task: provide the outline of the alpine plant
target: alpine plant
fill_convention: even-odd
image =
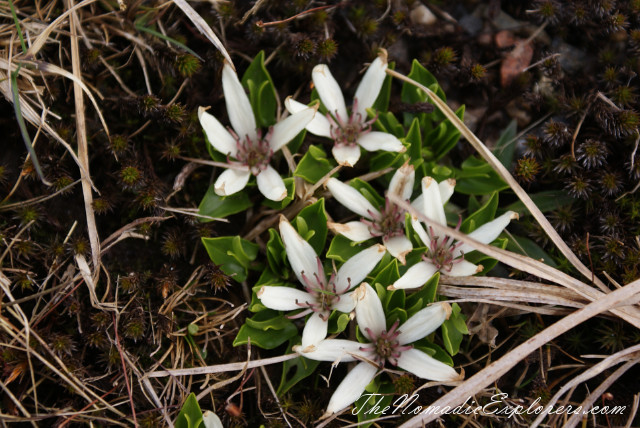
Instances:
[[[305,290],[282,286],[264,286],[256,293],[263,305],[271,309],[285,311],[302,310],[290,318],[296,318],[311,314],[304,327],[302,338],[302,349],[306,349],[326,338],[329,317],[333,309],[346,313],[353,311],[356,303],[352,297],[351,289],[359,285],[384,256],[385,248],[378,244],[368,248],[353,256],[327,278],[325,274],[322,262],[309,243],[302,238],[285,218],[281,217],[279,228],[289,262],[294,273]]]
[[[359,242],[374,238],[381,238],[384,245],[389,253],[403,264],[407,263],[404,256],[412,250],[412,244],[405,234],[404,222],[405,218],[405,211],[389,200],[389,194],[394,195],[403,200],[409,201],[411,196],[415,178],[415,172],[413,167],[406,162],[392,177],[385,199],[384,205],[376,208],[359,192],[354,188],[334,178],[330,178],[327,182],[327,187],[336,200],[351,211],[363,217],[358,221],[353,221],[343,224],[329,222],[328,226],[334,232],[342,235],[354,242]]]
[[[426,251],[422,255],[422,260],[409,268],[406,273],[393,284],[388,287],[389,290],[419,288],[436,272],[451,276],[468,276],[482,271],[482,265],[476,265],[464,259],[464,254],[474,250],[472,246],[459,241],[455,242],[450,236],[438,234],[431,226],[425,230],[417,218],[412,217],[412,226],[426,247]],[[429,219],[445,226],[447,225],[444,209],[444,204],[449,200],[456,182],[452,180],[438,183],[431,177],[424,177],[422,181],[422,197],[417,199],[412,205]],[[467,235],[482,244],[488,244],[497,238],[512,220],[518,218],[517,213],[509,211],[499,217],[479,227]],[[459,230],[461,223],[460,218],[455,230]]]
[[[400,326],[397,320],[387,329],[382,303],[377,294],[369,284],[363,283],[354,293],[354,297],[358,300],[355,311],[357,324],[361,333],[369,341],[365,343],[339,339],[326,339],[307,349],[294,347],[295,351],[307,358],[322,361],[343,362],[360,361],[347,375],[334,392],[327,407],[326,416],[336,413],[350,405],[358,399],[364,391],[366,386],[375,378],[376,374],[387,367],[403,369],[421,378],[441,382],[453,382],[463,378],[453,368],[414,348],[411,344],[425,337],[437,329],[451,315],[451,307],[447,302],[435,303],[417,312]]]
[[[311,122],[317,109],[306,106],[290,116],[270,127],[265,134],[256,127],[256,120],[248,97],[235,72],[226,61],[222,73],[222,82],[227,111],[233,129],[227,129],[212,115],[206,112],[205,108],[199,107],[198,116],[209,142],[215,149],[228,156],[227,169],[218,178],[214,184],[215,194],[222,196],[227,196],[241,191],[247,184],[251,176],[255,176],[258,188],[265,197],[274,201],[280,201],[286,197],[287,193],[284,182],[278,173],[270,164],[273,155],[289,142]]]
[[[332,139],[334,143],[332,153],[336,161],[342,166],[354,166],[360,157],[360,147],[368,151],[383,150],[393,152],[404,152],[405,148],[397,137],[384,132],[372,131],[372,126],[376,119],[368,119],[366,110],[372,107],[380,92],[386,76],[387,62],[387,53],[382,48],[378,57],[371,63],[364,75],[356,91],[350,112],[348,112],[342,92],[337,82],[331,73],[327,65],[323,64],[315,66],[312,72],[312,79],[321,101],[328,111],[326,116],[316,115],[305,128],[313,134]],[[309,107],[288,97],[285,101],[285,106],[293,115]]]

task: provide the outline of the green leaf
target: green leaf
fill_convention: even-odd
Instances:
[[[498,262],[499,261],[478,251],[473,251],[468,254],[465,254],[465,259],[472,263],[477,264],[481,264],[483,267],[483,271],[477,274],[479,276],[483,276],[487,274],[495,267]],[[506,238],[497,238],[491,245],[502,249],[506,249],[507,245],[510,240]]]
[[[267,260],[270,267],[273,272],[279,272],[284,278],[288,277],[288,269],[286,266],[286,252],[281,238],[278,232],[274,229],[270,227],[269,232],[270,237],[266,247]]]
[[[197,401],[195,394],[191,392],[185,401],[181,410],[174,424],[175,428],[198,428],[201,424],[203,420],[203,414]]]
[[[386,289],[389,285],[393,284],[396,280],[400,278],[398,270],[397,259],[394,258],[390,263],[383,268],[371,282],[373,284],[379,284]]]
[[[243,86],[249,89],[249,97],[254,114],[257,122],[257,126],[261,128],[266,128],[276,123],[276,112],[277,102],[275,88],[270,75],[266,69],[264,62],[264,51],[260,51],[256,56],[244,74],[241,82]]]
[[[385,201],[384,197],[380,196],[376,190],[371,186],[371,184],[358,178],[353,178],[355,179],[350,180],[349,185],[357,190],[375,207],[380,207],[384,206]]]
[[[500,162],[508,169],[509,169],[512,162],[515,151],[516,145],[515,137],[517,133],[517,122],[514,118],[503,131],[495,145],[493,153]]]
[[[331,171],[333,167],[332,163],[327,159],[326,154],[321,148],[311,145],[300,161],[294,173],[295,176],[300,177],[311,183],[315,183],[318,181]]]
[[[557,267],[557,265],[551,256],[533,241],[527,238],[519,236],[512,235],[506,247],[510,251],[528,256],[537,260],[541,260],[546,264],[555,268]]]
[[[269,331],[265,331],[251,327],[245,324],[240,329],[233,343],[234,348],[236,346],[246,345],[250,341],[253,346],[257,346],[263,349],[273,349],[279,346],[297,334],[297,330],[295,325],[291,324],[283,330]]]
[[[409,148],[407,152],[412,160],[412,164],[413,164],[422,158],[422,138],[420,130],[420,125],[418,119],[414,118],[404,140],[410,144]]]
[[[342,262],[346,262],[350,258],[362,250],[356,243],[341,235],[336,235],[332,240],[326,254],[327,258]]]
[[[333,311],[329,318],[328,331],[329,334],[336,334],[340,333],[345,330],[350,320],[349,314],[336,311]]]
[[[369,162],[370,168],[369,166],[370,171],[379,171],[386,168],[390,167],[394,167],[398,168],[404,163],[407,158],[406,153],[393,152],[379,151],[371,157],[370,164]]]
[[[207,191],[199,206],[198,214],[205,216],[219,218],[224,218],[230,215],[245,211],[252,206],[252,204],[247,194],[243,192],[241,192],[228,196],[218,196],[215,192],[214,185],[212,184]],[[200,217],[198,221],[205,222],[209,222],[214,220]]]
[[[328,231],[327,222],[327,218],[324,206],[324,199],[322,198],[315,203],[301,210],[296,217],[294,223],[299,234],[305,238],[313,248],[317,255],[322,254],[326,240]],[[308,230],[313,232],[310,237],[304,236],[308,233],[303,233],[299,228],[299,221],[301,218]]]
[[[265,310],[259,312],[251,318],[247,318],[245,321],[247,326],[264,331],[273,330],[283,330],[293,323],[284,315],[272,310]]]
[[[559,190],[551,190],[549,191],[544,191],[529,195],[540,211],[547,212],[555,210],[563,206],[570,204],[576,200],[572,199],[566,192]],[[506,209],[517,212],[521,214],[530,213],[522,201],[516,201],[508,206]]]
[[[463,336],[463,334],[468,334],[464,315],[462,314],[458,305],[454,303],[452,306],[452,313],[449,319],[442,324],[443,342],[447,351],[452,356],[458,353]]]
[[[390,328],[390,325],[397,321],[399,321],[400,326],[405,323],[409,317],[405,309],[400,307],[396,307],[388,313],[386,317],[387,321],[387,327]]]
[[[456,146],[461,134],[455,126],[449,121],[448,120],[441,122],[438,128],[443,128],[439,136],[434,142],[432,146],[435,154],[435,160],[437,161],[441,159],[452,149]],[[465,106],[463,105],[454,113],[462,120],[463,120],[465,110]]]
[[[437,79],[416,60],[414,60],[408,77],[427,87],[435,93],[442,100],[446,101],[446,97],[443,91],[438,84]],[[418,103],[422,103],[427,101],[428,95],[422,90],[407,82],[404,81],[401,92],[401,98],[403,102],[411,104]],[[444,115],[436,108],[432,113],[426,114],[422,113],[416,116],[423,118],[423,128],[430,131],[430,127],[426,125],[427,117],[429,117],[429,122],[434,121],[440,121],[444,119]],[[407,127],[416,115],[404,113],[404,122]]]
[[[454,173],[452,169],[446,166],[442,165],[434,165],[431,171],[430,176],[434,178],[438,183],[443,181],[449,178],[451,178]]]
[[[298,383],[312,374],[320,363],[321,362],[301,357],[290,360],[284,361],[280,384],[276,392],[279,397],[285,394],[294,386]],[[290,374],[293,370],[293,375]]]
[[[292,154],[297,153],[300,148],[306,137],[307,132],[306,129],[304,129],[296,136],[286,145]]]
[[[436,300],[436,294],[440,276],[440,272],[436,272],[418,292],[412,294],[407,297],[405,306],[409,315],[411,316],[428,305]]]
[[[238,236],[227,236],[215,238],[202,238],[202,242],[210,257],[213,262],[221,266],[222,271],[226,274],[232,276],[236,281],[241,282],[246,280],[250,263],[256,258],[259,249],[258,245],[242,239]]]
[[[258,313],[251,318],[247,319],[245,324],[241,327],[232,345],[237,346],[247,344],[250,338],[252,344],[260,347],[264,349],[272,349],[282,344],[297,334],[297,328],[287,317],[272,310],[265,310]]]
[[[379,131],[389,133],[396,136],[398,138],[402,138],[404,135],[404,129],[401,123],[397,119],[393,113],[389,112],[380,112],[374,125],[375,129]],[[367,111],[373,113],[373,110],[368,109]]]
[[[483,195],[507,189],[509,187],[498,175],[498,174],[493,171],[482,176],[470,178],[457,179],[456,192],[469,195]]]
[[[293,200],[295,196],[295,181],[294,177],[288,177],[283,179],[287,192],[287,196],[280,201],[274,201],[264,198],[262,204],[276,210],[280,210],[284,208],[290,204]]]
[[[443,349],[439,346],[431,342],[426,339],[419,340],[421,341],[414,342],[414,348],[418,349],[426,353],[431,356],[435,359],[444,363],[450,366],[454,366],[454,362],[450,355]]]
[[[483,206],[468,217],[462,222],[460,230],[466,234],[473,232],[477,227],[489,222],[495,218],[495,214],[498,206],[498,193],[494,192],[489,199]]]

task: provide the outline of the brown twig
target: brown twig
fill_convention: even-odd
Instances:
[[[273,21],[265,23],[260,20],[255,25],[261,28],[270,26],[274,26],[286,23],[300,17],[320,10],[340,7],[344,2],[334,5],[328,5],[316,7],[299,13],[283,20]]]
[[[118,325],[115,312],[112,316],[114,328],[115,336],[115,343],[120,356],[126,386],[128,394],[131,407],[132,415],[134,422],[134,426],[138,426],[137,418],[135,408],[133,397],[127,373],[127,369],[124,358],[123,350],[121,346],[120,341],[118,330]]]

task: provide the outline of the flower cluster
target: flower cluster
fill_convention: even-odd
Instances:
[[[331,151],[336,162],[343,167],[353,167],[361,157],[361,150],[390,152],[395,166],[384,195],[377,195],[372,187],[362,181],[343,182],[326,171],[324,182],[316,178],[314,190],[324,184],[333,198],[360,218],[342,223],[331,221],[321,199],[312,205],[322,213],[312,225],[301,211],[292,223],[281,214],[278,229],[272,231],[267,248],[270,277],[263,274],[254,288],[251,311],[265,310],[286,312],[277,315],[279,325],[287,324],[294,333],[278,341],[296,340],[293,350],[308,359],[336,362],[359,361],[335,390],[327,408],[327,415],[338,412],[355,402],[378,374],[391,368],[399,368],[423,379],[447,383],[461,379],[462,375],[449,365],[422,351],[423,340],[447,320],[457,309],[444,302],[419,299],[418,303],[394,313],[388,306],[393,293],[399,293],[405,302],[405,290],[420,288],[437,272],[452,276],[474,275],[484,269],[464,257],[476,249],[466,242],[458,241],[428,225],[448,226],[445,206],[454,193],[456,182],[452,177],[438,182],[419,161],[405,154],[408,146],[413,154],[422,152],[412,147],[408,137],[403,142],[391,133],[373,130],[379,119],[373,108],[386,78],[387,54],[383,49],[368,68],[356,90],[352,105],[348,110],[339,86],[325,64],[313,68],[312,79],[321,101],[308,106],[287,97],[284,104],[290,115],[264,131],[257,128],[257,123],[267,123],[251,108],[254,94],[250,100],[231,66],[225,62],[222,73],[222,84],[231,128],[227,129],[201,106],[198,113],[209,143],[227,158],[224,171],[213,185],[218,196],[229,196],[243,189],[254,175],[261,194],[273,201],[281,201],[288,195],[285,183],[274,166],[274,154],[303,131],[332,140]],[[469,232],[472,242],[487,244],[495,240],[517,214],[509,211]],[[245,243],[238,237],[228,249],[214,247],[209,254],[221,254],[220,262],[236,261],[245,269],[244,282],[253,244]],[[324,259],[321,246],[310,243],[316,233],[323,239],[329,229],[336,235]],[[350,340],[336,338],[355,317],[358,330],[352,329]],[[339,235],[352,242],[345,251],[332,247]],[[297,282],[294,286],[284,274],[286,260]],[[305,320],[301,338],[295,339],[295,324]],[[461,229],[462,219],[458,218],[456,230]],[[295,174],[308,181],[308,174]],[[251,325],[267,325],[261,320]],[[227,241],[214,240],[218,246]],[[297,161],[287,158],[290,166]],[[303,200],[299,207],[311,201]]]

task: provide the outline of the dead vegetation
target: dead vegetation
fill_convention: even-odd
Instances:
[[[2,392],[0,422],[60,427],[75,424],[170,426],[189,392],[195,392],[203,409],[216,410],[228,425],[308,426],[323,412],[312,397],[330,390],[320,383],[301,395],[277,397],[274,386],[279,375],[279,364],[295,355],[230,346],[246,314],[247,294],[207,259],[198,238],[226,233],[226,227],[250,239],[259,239],[279,214],[254,208],[234,224],[198,222],[197,204],[216,174],[200,161],[209,158],[194,112],[197,105],[221,104],[218,73],[223,57],[244,65],[254,52],[243,51],[237,28],[268,32],[269,25],[252,23],[260,11],[271,10],[260,0],[241,14],[228,2],[202,2],[164,1],[34,0],[0,2],[0,80],[3,139],[0,161],[0,327],[0,385]],[[561,271],[532,258],[480,244],[486,254],[511,267],[519,279],[490,277],[442,278],[439,294],[468,305],[474,335],[455,363],[466,368],[467,380],[437,396],[427,396],[435,405],[456,407],[472,395],[479,402],[497,390],[519,390],[520,385],[536,381],[517,398],[526,403],[543,394],[551,402],[588,406],[613,394],[612,402],[628,406],[622,421],[556,416],[535,419],[535,424],[559,425],[634,426],[638,403],[637,379],[640,280],[621,285],[583,264],[511,174],[444,103],[433,97],[434,104],[459,128],[466,140],[506,181],[571,267]],[[557,338],[581,330],[596,317],[623,325],[623,332],[611,346],[563,349]],[[505,425],[505,418],[486,415],[458,418],[456,426]],[[422,426],[437,418],[426,416],[402,419],[405,427]],[[323,190],[310,186],[299,197],[306,200]],[[378,424],[398,425],[399,419],[381,417]],[[450,228],[446,233],[464,242],[470,239]],[[340,416],[318,424],[346,425]],[[292,204],[286,215],[294,216],[304,204]],[[345,3],[335,3],[330,12],[340,14]],[[364,53],[352,61],[363,64],[370,57]],[[512,423],[525,427],[530,421],[521,418]],[[285,39],[274,56],[287,51]],[[407,79],[401,72],[389,71],[394,78]],[[284,25],[274,18],[271,26]],[[521,325],[511,329],[514,318]]]

